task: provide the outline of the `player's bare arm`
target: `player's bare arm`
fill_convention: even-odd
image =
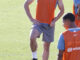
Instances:
[[[39,22],[35,19],[32,17],[29,6],[33,3],[34,0],[27,0],[24,5],[24,6],[26,13],[28,16],[30,20],[33,24],[39,24]]]
[[[63,53],[64,51],[59,50],[58,59],[56,60],[62,60],[63,57]]]
[[[64,13],[64,6],[62,0],[58,0],[58,6],[60,10],[60,11],[56,17],[55,17],[50,26],[52,27],[55,23]]]

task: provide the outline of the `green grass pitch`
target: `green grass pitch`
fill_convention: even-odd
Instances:
[[[0,0],[0,60],[31,60],[32,58],[31,49],[30,51],[29,42],[30,44],[29,38],[29,34],[32,24],[29,20],[27,16],[26,15],[25,11],[24,10],[24,4],[25,0]],[[62,17],[57,23],[56,21],[55,34],[55,41],[51,44],[50,51],[50,55],[49,60],[56,60],[57,58],[58,51],[57,49],[57,45],[60,33],[64,31],[65,30],[62,25]],[[72,12],[73,0],[63,0],[65,9],[65,13],[70,12]],[[38,51],[38,56],[39,60],[43,59],[42,58],[43,44],[44,43],[40,40],[42,40],[41,38],[37,40],[38,44],[38,49],[37,53]],[[30,7],[31,8],[31,12],[33,16],[34,17],[35,17],[35,13],[36,3],[35,1]],[[55,14],[56,16],[58,11],[59,13],[59,11],[57,7]]]

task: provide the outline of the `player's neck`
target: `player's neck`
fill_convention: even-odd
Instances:
[[[74,23],[75,24],[71,24],[69,28],[77,28],[76,24]]]

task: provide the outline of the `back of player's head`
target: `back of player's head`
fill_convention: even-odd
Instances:
[[[68,13],[64,15],[63,20],[63,21],[68,20],[72,22],[76,21],[75,20],[75,16],[71,13]]]

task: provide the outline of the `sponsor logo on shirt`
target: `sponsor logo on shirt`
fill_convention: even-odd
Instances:
[[[80,50],[80,47],[76,47],[74,48],[69,48],[68,47],[67,52],[70,52]]]

